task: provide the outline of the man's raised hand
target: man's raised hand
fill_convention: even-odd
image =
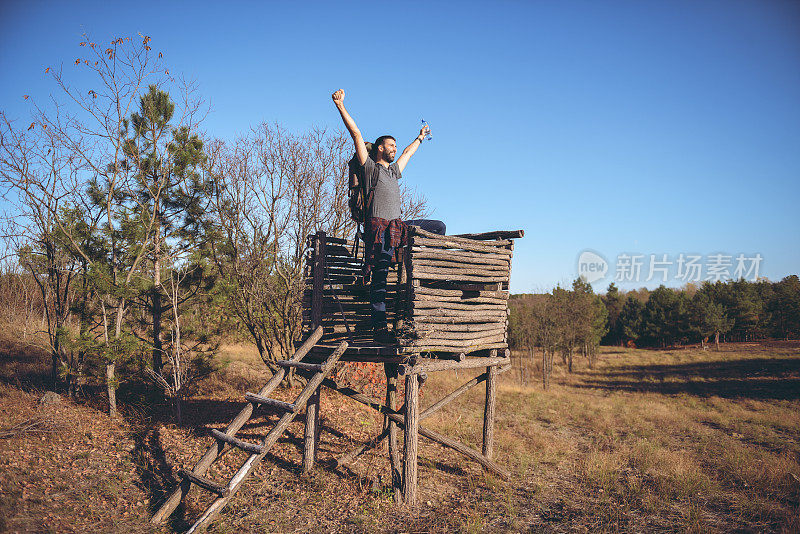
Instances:
[[[430,134],[430,127],[426,124],[421,128],[420,133],[417,137],[422,136],[423,139],[428,135]]]
[[[345,97],[345,93],[343,89],[339,89],[332,94],[332,98],[334,102],[336,105],[343,104],[344,99]]]

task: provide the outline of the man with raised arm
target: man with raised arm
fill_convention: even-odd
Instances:
[[[360,130],[344,106],[345,92],[340,88],[331,96],[355,144],[356,156],[361,167],[361,177],[367,185],[367,198],[365,229],[366,258],[373,263],[370,291],[371,315],[375,341],[381,343],[391,343],[395,341],[388,331],[385,303],[387,274],[392,263],[400,263],[402,256],[402,247],[408,244],[407,225],[418,226],[427,231],[444,235],[447,228],[443,222],[435,220],[401,220],[401,203],[399,183],[404,169],[412,155],[417,151],[429,130],[425,125],[417,137],[405,148],[395,163],[397,149],[395,137],[387,135],[379,136],[373,145],[371,154],[367,149]]]

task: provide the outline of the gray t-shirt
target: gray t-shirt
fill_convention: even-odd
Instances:
[[[392,163],[387,168],[368,157],[364,164],[363,168],[370,190],[375,189],[369,216],[391,220],[400,218],[400,195],[399,180],[402,176],[396,163]]]

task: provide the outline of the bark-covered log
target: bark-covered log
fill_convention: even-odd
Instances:
[[[435,257],[428,257],[434,255],[428,254],[416,254],[412,256],[412,262],[414,266],[423,265],[442,267],[470,267],[491,270],[507,271],[509,266],[507,261],[488,262],[466,258],[455,257],[445,254]]]
[[[432,350],[427,348],[433,346],[446,346],[452,349],[458,348],[465,351],[474,347],[484,347],[489,344],[504,343],[504,339],[503,335],[494,335],[473,339],[433,339],[429,340],[425,339],[416,340],[412,342],[403,344],[403,347],[407,349],[418,349],[423,352],[423,349]]]
[[[313,469],[316,458],[318,447],[320,427],[319,426],[321,388],[317,388],[308,400],[306,410],[306,416],[304,432],[303,467],[303,472],[308,472]]]
[[[416,238],[420,236],[441,242],[452,242],[460,244],[472,245],[476,240],[453,236],[441,236],[441,235],[426,231],[418,227],[415,227],[412,233],[412,239]],[[502,240],[485,240],[481,241],[485,246],[500,247],[508,245],[513,242],[512,241],[504,239]]]
[[[497,282],[506,282],[510,278],[507,276],[484,276],[464,274],[445,274],[436,272],[432,272],[428,270],[418,270],[414,269],[414,278],[418,280],[438,280],[447,281],[470,282],[486,283]]]
[[[416,503],[417,493],[417,472],[419,407],[418,403],[419,395],[419,377],[415,374],[406,376],[405,385],[405,416],[404,449],[405,455],[404,459],[403,498],[405,503],[412,506]]]
[[[474,281],[472,282],[459,281],[419,280],[411,280],[415,290],[419,287],[424,287],[440,289],[454,290],[458,290],[466,292],[501,292],[504,282],[483,282],[479,283]]]
[[[472,275],[479,278],[488,277],[498,277],[504,280],[508,278],[508,269],[498,270],[493,270],[473,267],[469,265],[459,264],[454,264],[450,267],[440,267],[425,265],[420,265],[414,264],[412,267],[412,273],[416,276],[421,272],[430,273],[462,275]]]
[[[505,254],[496,255],[491,253],[486,253],[462,251],[449,249],[438,249],[427,247],[412,247],[411,257],[412,263],[423,261],[438,261],[455,262],[469,264],[493,266],[503,268],[508,268],[510,260],[509,256]]]
[[[438,248],[450,248],[461,249],[469,251],[490,253],[500,257],[511,258],[512,252],[506,249],[485,244],[480,244],[473,241],[465,240],[459,240],[433,239],[426,237],[415,236],[411,238],[410,246],[415,247],[424,246],[431,249]]]
[[[419,325],[430,324],[462,324],[466,323],[481,324],[485,324],[489,323],[496,324],[504,324],[505,316],[496,314],[490,315],[467,314],[463,316],[449,315],[445,316],[427,315],[421,315],[413,316],[411,323],[411,327],[416,329],[422,327]]]
[[[506,300],[509,298],[509,292],[492,290],[469,290],[455,289],[437,288],[422,286],[413,288],[413,294],[415,297],[424,295],[465,298],[496,298]]]
[[[507,315],[507,307],[501,307],[494,310],[466,310],[444,309],[412,309],[410,315],[414,317],[464,317],[487,318],[496,318],[502,321]]]
[[[416,330],[417,338],[409,341],[411,343],[427,343],[434,340],[438,342],[445,340],[463,341],[468,340],[478,340],[486,338],[500,338],[497,340],[504,340],[505,330],[504,326],[493,329],[475,332],[432,331],[422,332]]]
[[[463,324],[427,324],[415,322],[409,324],[409,328],[416,328],[415,332],[423,333],[429,331],[446,332],[479,332],[492,330],[505,329],[506,325],[501,322],[473,323]]]
[[[485,457],[491,458],[493,454],[494,428],[497,382],[497,366],[487,367],[486,391],[484,416],[483,437],[483,447],[482,452]]]
[[[520,229],[521,230],[507,231],[494,231],[481,233],[461,234],[456,234],[455,237],[458,237],[476,240],[491,240],[500,239],[504,240],[524,237],[524,230]]]
[[[398,367],[398,373],[402,375],[434,372],[458,369],[470,369],[497,365],[508,364],[510,359],[503,357],[498,356],[494,357],[480,357],[468,358],[463,361],[459,362],[444,360],[434,360],[430,359],[422,360],[413,365],[409,364],[400,364]]]
[[[445,301],[414,300],[411,305],[412,309],[431,309],[454,310],[507,310],[508,306],[507,302],[503,301],[491,304],[475,303],[463,304],[459,302]]]
[[[400,347],[404,354],[429,353],[448,352],[463,351],[469,354],[492,349],[505,349],[508,345],[504,342],[499,342],[475,345],[460,346],[441,344],[443,345],[436,344],[407,347]]]

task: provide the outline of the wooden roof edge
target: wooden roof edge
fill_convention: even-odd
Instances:
[[[518,230],[502,230],[479,233],[467,233],[454,235],[454,237],[458,237],[479,240],[513,239],[525,237],[523,228]]]

